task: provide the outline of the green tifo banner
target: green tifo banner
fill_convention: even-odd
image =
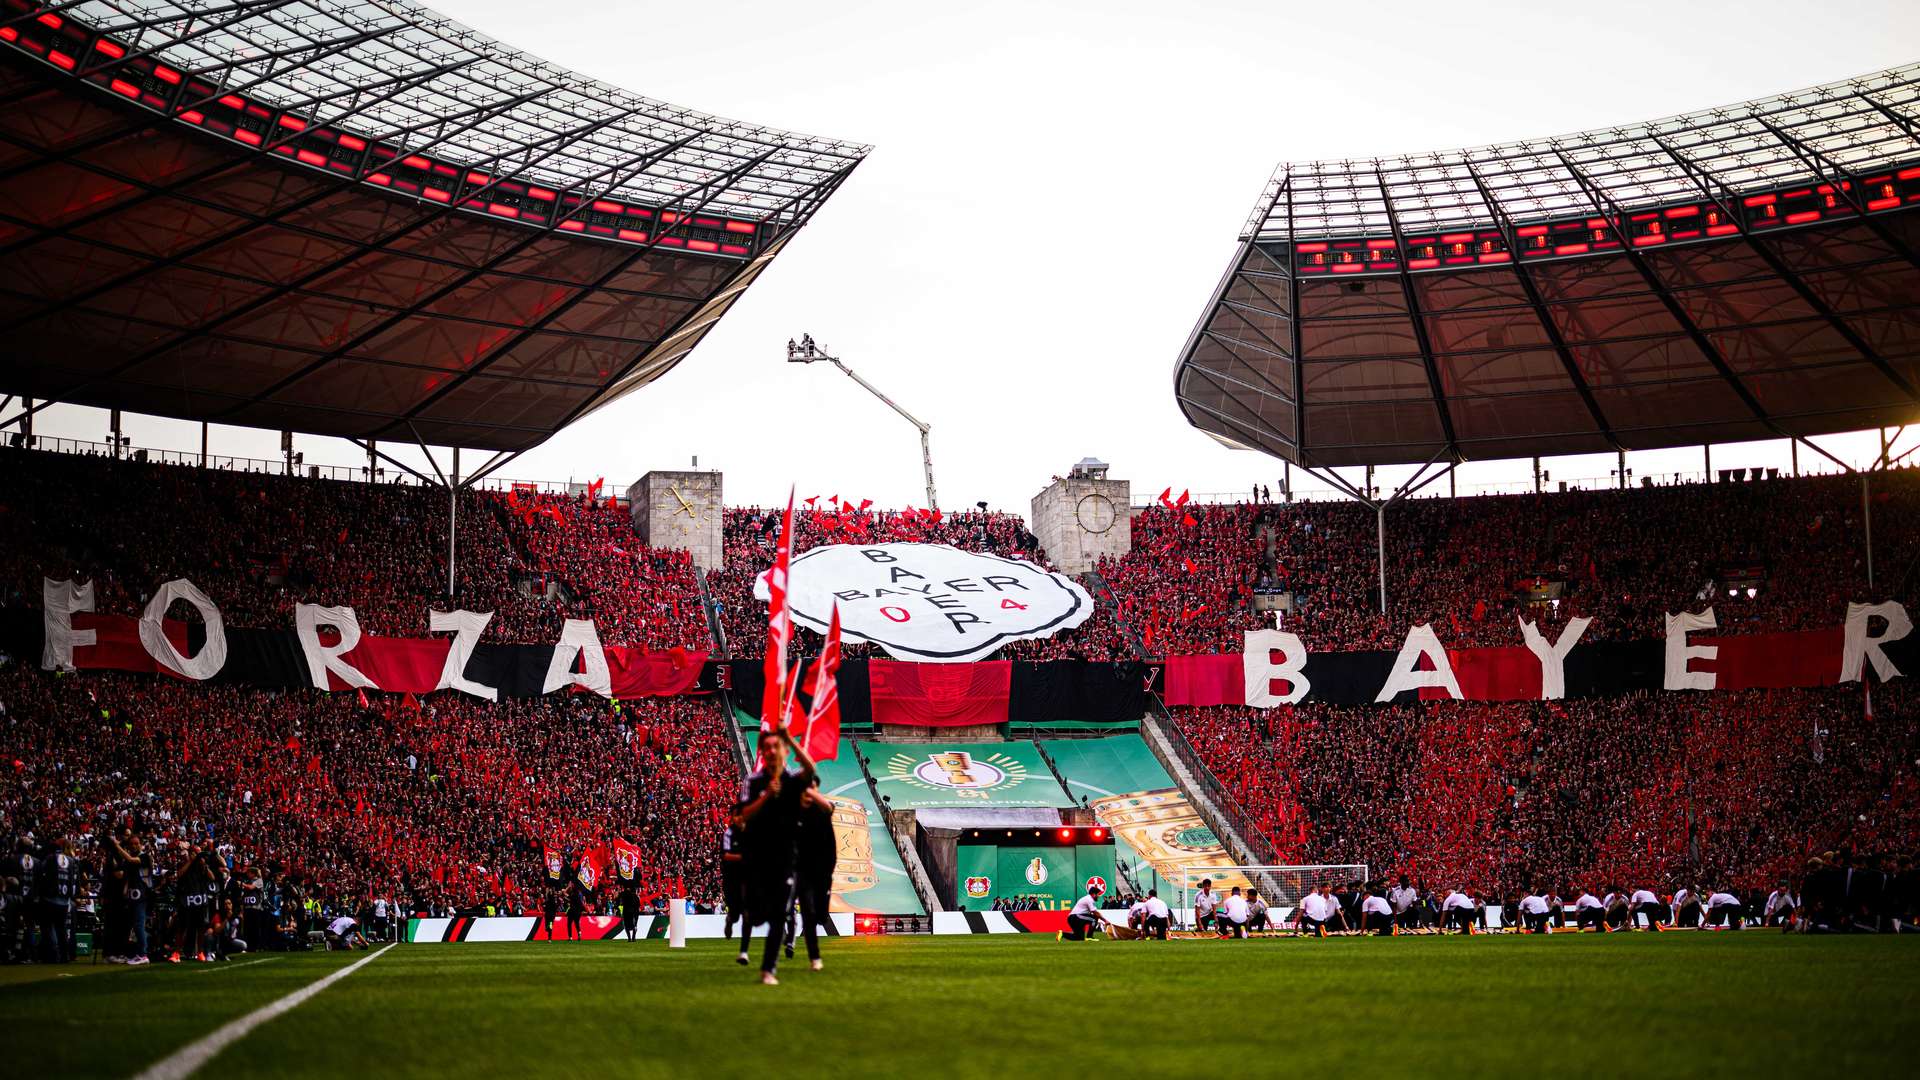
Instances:
[[[910,881],[884,816],[875,807],[866,781],[855,760],[852,740],[842,740],[837,759],[819,763],[821,790],[834,803],[833,819],[838,855],[830,901],[830,910],[895,915],[924,914],[924,909]]]
[[[1029,901],[1042,910],[1068,909],[1087,889],[1088,883],[1096,878],[1111,891],[1115,868],[1114,849],[1110,844],[1042,847],[965,844],[958,846],[956,869],[963,910],[978,911],[992,910],[996,899]]]
[[[1188,873],[1209,874],[1222,894],[1231,886],[1252,887],[1252,883],[1239,873],[1224,870],[1208,871],[1235,861],[1138,735],[1102,738],[1047,740],[1045,747],[1075,799],[1088,796],[1097,821],[1114,831],[1121,879],[1139,890],[1158,889],[1162,899],[1177,905],[1181,883]]]
[[[992,743],[857,743],[860,752],[868,758],[878,794],[888,799],[891,809],[978,807],[1029,807],[1064,808],[1078,803],[1063,790],[1032,741]]]

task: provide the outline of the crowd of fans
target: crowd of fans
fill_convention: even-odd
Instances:
[[[1673,884],[1694,875],[1743,889],[1762,888],[1802,869],[1809,857],[1850,843],[1856,852],[1906,853],[1920,841],[1920,732],[1914,691],[1902,680],[1873,689],[1870,714],[1861,687],[1697,693],[1661,692],[1547,702],[1426,702],[1414,705],[1174,708],[1175,722],[1284,864],[1353,864],[1411,873],[1430,884],[1504,891],[1547,882],[1571,899],[1574,887],[1612,882]]]
[[[216,602],[230,627],[289,627],[296,602],[353,606],[366,633],[424,637],[431,608],[495,612],[486,634],[490,641],[551,642],[566,618],[593,618],[603,642],[657,649],[710,647],[694,569],[685,553],[640,545],[624,510],[602,498],[467,491],[458,494],[456,595],[447,598],[448,497],[444,488],[362,483],[148,464],[108,458],[0,450],[8,480],[0,495],[0,607],[39,607],[42,577],[93,581],[98,611],[137,614],[160,583],[185,576]]]
[[[1409,625],[1429,622],[1449,646],[1514,645],[1520,641],[1516,615],[1538,623],[1552,637],[1574,616],[1591,617],[1585,641],[1648,639],[1664,634],[1663,614],[1713,605],[1722,631],[1744,633],[1837,626],[1848,602],[1869,600],[1864,569],[1866,521],[1857,477],[1827,476],[1744,482],[1398,502],[1385,512],[1387,613],[1379,608],[1378,525],[1373,511],[1353,502],[1250,503],[1148,507],[1133,516],[1133,551],[1099,567],[1118,595],[1121,617],[1137,628],[1151,655],[1239,651],[1244,630],[1276,625],[1273,612],[1257,610],[1256,597],[1284,598],[1278,625],[1300,634],[1308,648],[1323,651],[1399,648]],[[1920,535],[1920,470],[1898,468],[1872,476],[1871,521],[1884,560],[1883,569],[1912,596],[1914,577],[1899,578],[1913,555],[1897,539]]]
[[[611,702],[586,694],[490,703],[448,693],[423,700],[192,684],[115,674],[62,675],[11,662],[0,670],[0,758],[9,773],[0,790],[0,813],[14,834],[48,846],[71,838],[92,882],[102,885],[115,853],[107,841],[125,832],[138,837],[164,880],[202,850],[216,854],[223,874],[281,883],[298,894],[297,912],[315,918],[358,910],[379,897],[411,911],[539,910],[545,849],[576,854],[619,836],[643,851],[635,887],[648,899],[673,891],[708,899],[717,891],[717,836],[740,775],[727,730],[712,702],[694,697]],[[13,908],[33,903],[33,881],[8,881]]]
[[[30,657],[0,658],[0,826],[17,841],[0,870],[0,954],[61,940],[59,928],[29,933],[62,885],[34,867],[77,865],[71,911],[96,904],[111,947],[145,956],[299,945],[348,917],[367,924],[404,911],[539,911],[547,897],[543,853],[562,852],[570,869],[614,836],[640,848],[639,894],[717,894],[720,831],[741,775],[728,718],[702,697],[612,702],[583,693],[489,703],[453,693],[406,697],[287,692],[114,674],[42,673]],[[1859,688],[1631,695],[1557,702],[1175,709],[1177,722],[1216,778],[1284,863],[1355,863],[1489,892],[1694,879],[1754,890],[1803,870],[1810,855],[1852,844],[1849,866],[1913,848],[1920,833],[1914,695],[1901,681],[1876,690],[1869,713]],[[1133,551],[1083,578],[1098,603],[1085,626],[1003,649],[1002,658],[1100,660],[1238,650],[1244,629],[1275,625],[1261,598],[1282,599],[1280,622],[1320,650],[1398,647],[1409,623],[1430,621],[1449,646],[1517,643],[1516,613],[1557,628],[1577,614],[1596,618],[1587,640],[1659,637],[1662,613],[1714,604],[1724,633],[1831,626],[1865,592],[1858,480],[1816,479],[1400,503],[1388,511],[1388,613],[1379,613],[1373,512],[1345,503],[1153,506],[1133,516]],[[489,640],[551,641],[565,618],[593,618],[603,641],[653,649],[714,647],[696,570],[683,553],[645,548],[617,503],[590,495],[459,493],[458,595],[446,597],[446,491],[1,451],[10,470],[0,501],[0,609],[38,610],[42,575],[94,581],[101,612],[135,613],[161,581],[189,577],[239,626],[288,626],[295,602],[352,605],[370,633],[420,636],[432,606],[495,611]],[[1016,514],[877,510],[818,500],[798,511],[796,552],[823,543],[937,542],[1047,564],[1036,539]],[[726,510],[724,564],[706,580],[731,655],[759,655],[766,623],[752,584],[774,556],[777,511]],[[1920,489],[1910,469],[1874,477],[1873,520],[1888,574],[1880,594],[1911,601]],[[183,938],[179,898],[193,894],[224,913],[222,936]],[[139,944],[127,908],[129,890],[148,894]]]

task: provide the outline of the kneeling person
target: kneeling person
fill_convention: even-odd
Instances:
[[[1077,900],[1068,915],[1068,929],[1059,935],[1060,940],[1086,940],[1094,929],[1105,924],[1107,920],[1099,911],[1098,900],[1104,888],[1098,884],[1093,884],[1088,887],[1087,893]]]

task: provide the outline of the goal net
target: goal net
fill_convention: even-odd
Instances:
[[[1191,929],[1194,919],[1194,899],[1203,881],[1209,881],[1216,896],[1225,897],[1235,886],[1245,891],[1256,889],[1271,909],[1276,920],[1295,907],[1306,893],[1324,885],[1334,887],[1368,881],[1368,868],[1364,864],[1326,865],[1287,865],[1216,864],[1181,866],[1179,906],[1174,915],[1175,926]]]

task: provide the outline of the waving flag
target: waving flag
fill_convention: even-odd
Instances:
[[[624,882],[631,882],[636,877],[640,863],[640,848],[620,838],[616,837],[612,840],[613,864],[620,879]]]
[[[769,593],[768,639],[764,662],[764,689],[761,730],[777,731],[784,727],[791,704],[787,651],[793,635],[793,626],[787,606],[788,578],[791,560],[794,496],[790,488],[789,502],[784,515],[774,563],[768,575]]]
[[[822,653],[815,667],[809,711],[804,718],[796,718],[791,727],[791,735],[815,761],[834,760],[837,756],[841,724],[837,687],[837,672],[841,658],[841,624],[837,603],[832,610],[828,632]]]
[[[576,877],[582,887],[589,890],[595,890],[603,878],[610,862],[610,851],[605,843],[597,842],[584,848],[581,853],[576,870]]]
[[[551,846],[544,846],[543,851],[543,861],[549,881],[556,884],[562,880],[564,875],[564,855]]]

